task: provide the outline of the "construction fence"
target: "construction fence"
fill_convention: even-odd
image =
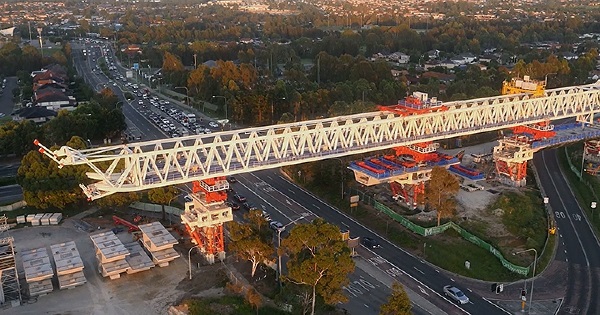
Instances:
[[[153,212],[162,213],[162,209],[163,205],[155,204],[140,202],[135,202],[129,205],[129,207],[133,209],[137,209],[137,210]],[[165,213],[174,215],[179,216],[183,213],[183,210],[175,207],[167,206],[165,204],[164,209],[165,207]]]
[[[490,252],[500,260],[503,266],[512,272],[523,275],[527,275],[529,273],[530,267],[524,267],[513,264],[504,258],[501,252],[488,243],[479,238],[453,222],[448,222],[439,226],[425,228],[416,224],[399,214],[395,212],[388,207],[362,192],[356,190],[352,190],[352,193],[358,193],[361,197],[362,201],[371,205],[377,210],[403,225],[404,227],[417,234],[425,237],[442,233],[451,228],[458,232],[463,238],[480,247]]]

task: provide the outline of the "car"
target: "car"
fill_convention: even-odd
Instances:
[[[225,202],[225,206],[226,204],[228,207],[232,207],[230,208],[235,211],[235,210],[239,210],[240,208],[240,206],[238,204],[230,202],[226,201],[228,202]]]
[[[231,183],[237,183],[237,179],[235,177],[231,176],[230,175],[227,179],[228,182]]]
[[[233,195],[234,199],[241,203],[247,202],[246,201],[247,199],[243,196],[238,194]]]
[[[277,221],[272,221],[269,223],[269,227],[273,230],[276,231],[281,232],[285,231],[285,227],[281,222]]]
[[[443,287],[444,294],[452,299],[456,302],[461,304],[465,304],[469,303],[469,299],[462,291],[455,287],[450,285],[447,285]]]
[[[187,195],[185,197],[184,195],[184,200],[187,202],[192,202],[193,200],[193,198],[191,196]]]
[[[366,247],[369,248],[373,249],[377,248],[381,248],[381,246],[377,241],[372,238],[368,237],[362,237],[361,240],[361,244]]]
[[[6,115],[4,113],[0,113],[0,118],[4,117]]]
[[[213,128],[217,128],[219,127],[218,123],[214,122],[215,121],[210,121],[208,124],[209,126]]]
[[[244,209],[249,211],[251,210],[255,210],[257,209],[253,204],[248,202],[244,202],[243,205]]]
[[[271,222],[271,218],[269,213],[263,210],[261,210],[262,213],[261,214],[264,219],[269,222],[270,220]]]

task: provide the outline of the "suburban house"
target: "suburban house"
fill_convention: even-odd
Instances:
[[[25,107],[18,110],[13,113],[12,116],[13,121],[19,122],[25,120],[30,120],[37,124],[42,124],[57,116],[57,112],[48,109],[43,107],[37,107]]]

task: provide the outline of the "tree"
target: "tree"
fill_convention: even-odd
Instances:
[[[410,300],[402,285],[398,282],[394,282],[392,286],[392,293],[389,298],[387,302],[380,307],[380,315],[408,315],[412,314],[411,309],[412,309],[412,305]]]
[[[439,226],[442,217],[451,217],[456,212],[456,204],[454,198],[459,189],[459,183],[456,177],[443,167],[437,167],[437,166],[432,169],[431,175],[431,179],[428,181],[425,192],[425,201],[428,206],[435,209],[437,212],[437,225]]]
[[[22,186],[24,198],[28,205],[41,209],[52,207],[63,209],[69,204],[82,199],[83,195],[78,185],[81,183],[85,184],[89,181],[85,174],[90,168],[85,165],[67,167],[59,169],[57,164],[53,161],[36,151],[29,151],[21,161],[21,165],[17,172],[17,183]],[[85,142],[80,137],[72,137],[66,145],[70,146],[76,149],[85,149]],[[51,150],[57,149],[57,147],[52,147]]]
[[[252,288],[251,288],[247,291],[246,296],[246,298],[249,304],[256,308],[256,314],[258,315],[258,311],[260,307],[263,303],[263,299],[261,295],[257,291],[256,289]]]
[[[166,216],[165,205],[172,201],[176,196],[177,198],[178,193],[177,189],[172,186],[167,187],[163,187],[151,189],[148,192],[148,199],[153,203],[157,203],[162,205],[162,220],[166,220]]]
[[[350,256],[350,250],[347,245],[342,239],[341,233],[338,227],[319,218],[308,224],[301,224],[294,227],[287,238],[282,241],[282,249],[290,258],[287,264],[288,274],[284,279],[293,283],[310,287],[312,291],[311,315],[315,312],[316,292],[322,297],[327,304],[333,305],[339,302],[344,302],[348,299],[343,293],[342,287],[349,282],[348,275],[354,271],[355,265]]]
[[[259,264],[273,257],[274,253],[274,247],[269,242],[269,237],[261,232],[261,224],[256,224],[258,219],[266,222],[262,216],[259,217],[260,210],[253,210],[244,216],[248,223],[231,222],[228,224],[231,240],[229,245],[229,249],[235,252],[238,257],[242,259],[247,260],[252,264],[251,276],[254,277],[257,268]]]

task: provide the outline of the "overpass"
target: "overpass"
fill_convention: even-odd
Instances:
[[[36,141],[40,151],[58,163],[60,168],[66,165],[87,165],[93,170],[86,175],[97,182],[85,186],[80,185],[89,199],[94,200],[114,193],[136,191],[249,172],[380,150],[477,133],[568,118],[576,118],[577,121],[592,124],[594,115],[600,111],[600,81],[593,84],[545,90],[545,96],[535,97],[525,93],[443,103],[447,111],[405,116],[389,111],[381,111],[216,133],[79,150],[64,146],[56,150],[50,150]]]

